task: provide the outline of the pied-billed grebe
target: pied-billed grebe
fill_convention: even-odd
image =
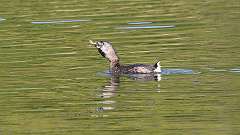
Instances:
[[[101,55],[107,59],[110,63],[110,72],[113,73],[133,74],[137,74],[144,73],[142,74],[155,73],[161,73],[161,70],[160,61],[152,65],[144,64],[137,64],[125,65],[121,65],[119,61],[120,61],[118,56],[115,51],[110,42],[104,41],[100,41],[94,42],[90,40],[89,39],[90,44],[94,45],[98,50]]]

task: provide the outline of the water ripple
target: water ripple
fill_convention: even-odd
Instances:
[[[0,17],[0,21],[3,21],[7,19],[5,19]]]
[[[193,70],[189,69],[163,69],[161,73],[162,74],[168,75],[171,74],[198,74],[201,72],[194,72]]]
[[[240,68],[233,68],[235,69],[230,69],[230,72],[239,73],[240,73]]]
[[[157,25],[153,26],[132,26],[120,27],[116,29],[150,29],[163,28],[173,28],[176,26],[172,25],[165,25],[159,26],[161,25]]]
[[[128,22],[128,24],[138,25],[141,24],[150,24],[154,22]]]
[[[226,72],[239,73],[240,73],[240,68],[224,69],[218,69],[210,68],[209,71],[216,72],[224,72],[222,73]]]
[[[35,24],[57,24],[66,23],[79,22],[84,22],[89,21],[91,20],[54,20],[56,21],[52,20],[48,20],[50,21],[34,21],[30,23]]]
[[[26,63],[30,61],[31,60],[19,60],[15,61],[4,61],[2,62],[1,60],[0,64],[4,64],[17,63]]]

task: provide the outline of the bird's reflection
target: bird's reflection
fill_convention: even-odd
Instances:
[[[126,75],[116,74],[105,73],[101,75],[103,75],[109,77],[110,79],[106,85],[104,85],[99,96],[103,100],[99,102],[99,104],[100,106],[95,109],[99,112],[101,112],[115,109],[114,104],[117,102],[115,101],[114,101],[112,97],[114,97],[118,88],[120,85],[120,78],[122,77],[126,77],[136,81],[159,81],[163,78],[161,78],[161,74],[130,74]],[[159,92],[159,87],[160,85],[158,83],[157,92]]]
[[[161,74],[157,73],[159,74],[155,73],[157,74],[130,74],[126,75],[127,77],[137,81],[145,81],[143,82],[150,81],[161,81],[162,77],[161,79]]]

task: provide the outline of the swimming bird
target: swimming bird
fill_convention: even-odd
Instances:
[[[138,64],[124,65],[120,64],[120,60],[115,50],[111,44],[110,42],[106,41],[100,41],[94,42],[90,40],[89,39],[90,44],[95,46],[100,54],[109,61],[110,65],[110,72],[114,74],[148,74],[157,73],[161,73],[161,68],[160,61],[158,61],[157,63],[150,65],[152,64]]]

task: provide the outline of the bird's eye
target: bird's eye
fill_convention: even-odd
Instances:
[[[104,42],[102,41],[100,41],[101,45],[104,45]]]
[[[104,42],[100,41],[96,43],[101,46],[104,45]]]

